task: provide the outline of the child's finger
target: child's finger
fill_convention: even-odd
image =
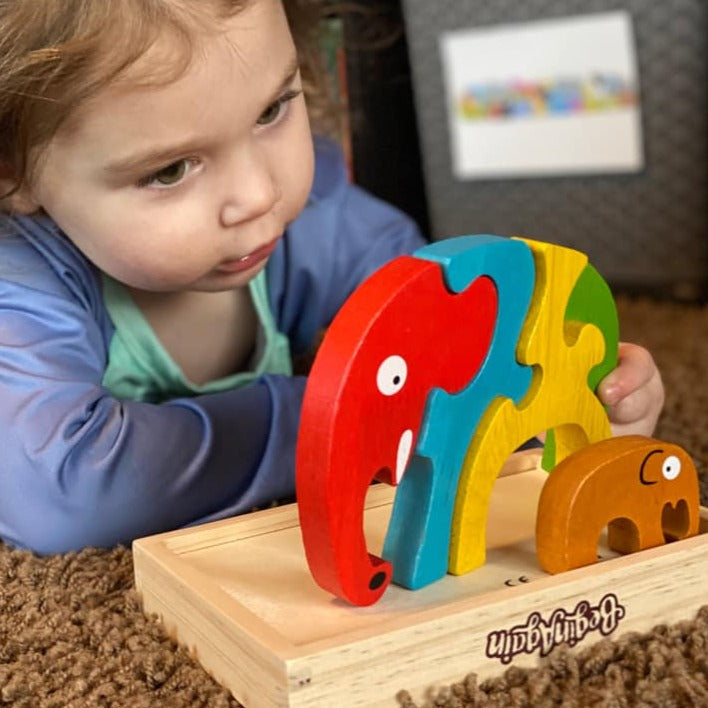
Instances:
[[[628,396],[642,387],[647,386],[654,376],[659,374],[651,355],[645,348],[631,343],[619,342],[619,359],[618,366],[599,383],[598,394],[604,405],[614,406]]]
[[[645,419],[650,412],[652,407],[652,393],[648,386],[644,386],[621,399],[618,403],[608,408],[608,414],[612,424],[626,425]]]
[[[608,411],[613,435],[631,435],[635,434],[651,436],[655,429],[663,407],[664,397],[664,388],[657,370],[647,383],[632,393],[622,399],[615,405],[609,407]]]

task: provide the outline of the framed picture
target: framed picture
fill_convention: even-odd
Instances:
[[[639,0],[530,0],[520,3],[473,0],[402,0],[410,58],[431,231],[434,238],[471,233],[517,235],[564,244],[583,251],[611,284],[637,290],[651,289],[682,297],[696,297],[705,287],[708,276],[708,80],[706,48],[707,4],[702,0],[675,0],[671,4]]]
[[[439,37],[450,139],[453,173],[458,179],[628,172],[638,172],[643,166],[639,93],[631,19],[626,10],[596,14],[446,32]]]

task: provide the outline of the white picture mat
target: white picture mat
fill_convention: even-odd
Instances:
[[[440,42],[450,130],[453,174],[460,179],[640,171],[644,165],[639,105],[589,113],[555,114],[519,119],[467,121],[455,109],[456,101],[470,85],[502,83],[517,81],[538,82],[571,77],[582,79],[598,74],[618,76],[634,87],[638,86],[631,17],[625,11],[614,12],[519,24],[458,30],[441,35]]]

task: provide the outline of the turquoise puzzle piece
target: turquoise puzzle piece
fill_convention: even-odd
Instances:
[[[460,472],[469,443],[484,412],[496,397],[509,397],[517,404],[529,390],[532,369],[516,361],[516,348],[532,297],[535,279],[535,270],[532,252],[523,241],[491,235],[475,235],[436,242],[414,252],[415,257],[439,263],[443,269],[446,286],[455,293],[463,292],[477,277],[487,276],[493,280],[498,293],[498,317],[489,351],[478,373],[464,389],[453,395],[437,387],[429,394],[415,452],[397,490],[382,555],[393,564],[393,581],[402,586],[417,589],[438,580],[447,573],[452,519]],[[431,357],[435,354],[432,342]]]

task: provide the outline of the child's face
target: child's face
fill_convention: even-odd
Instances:
[[[256,0],[221,25],[225,31],[200,40],[190,69],[174,83],[160,87],[131,86],[128,81],[105,88],[52,141],[31,188],[31,199],[48,213],[82,252],[102,270],[133,288],[161,291],[185,290],[220,291],[244,285],[260,271],[288,223],[298,215],[309,194],[313,172],[312,144],[291,35],[279,0]],[[149,67],[149,62],[169,60],[169,46],[154,47],[133,70]]]

